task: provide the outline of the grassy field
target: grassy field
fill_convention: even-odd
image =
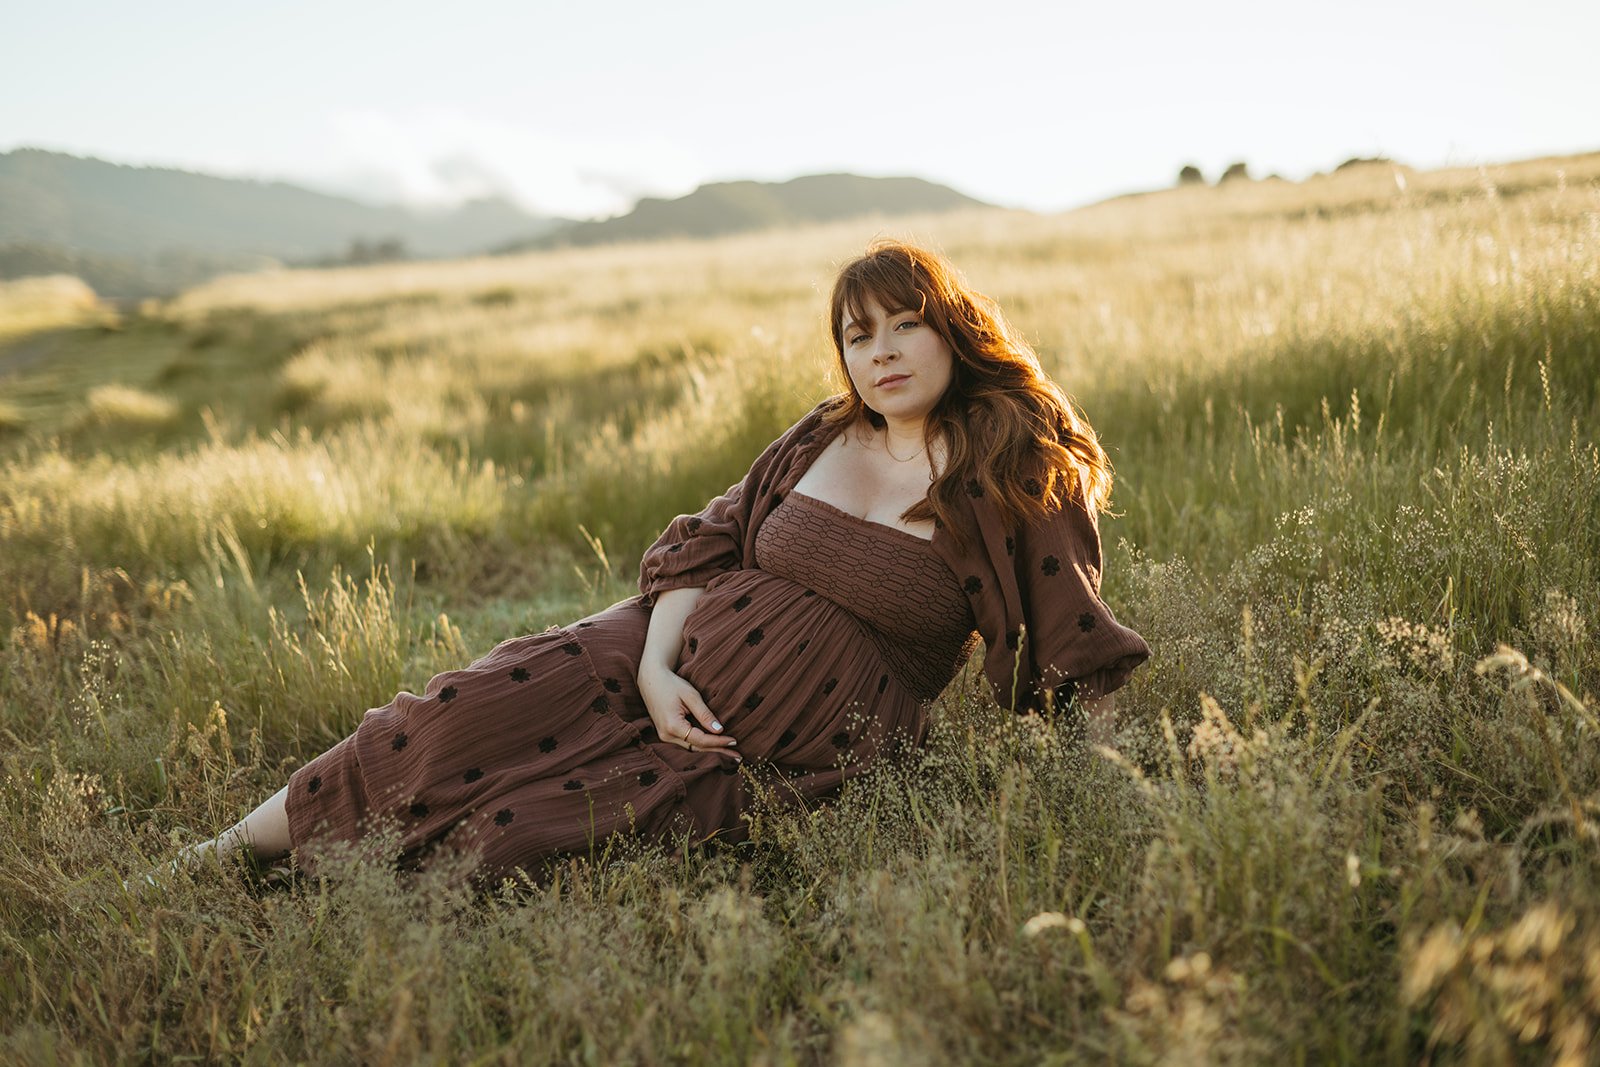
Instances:
[[[1600,155],[1429,175],[1368,166],[1309,181],[1178,189],[1052,217],[990,211],[680,243],[224,279],[132,314],[41,312],[0,339],[0,1058],[15,1063],[217,1060],[394,1063],[1596,1063],[1600,1053],[1600,348]],[[942,696],[929,749],[856,782],[838,805],[809,813],[761,812],[748,844],[712,854],[657,852],[624,842],[562,866],[551,883],[473,897],[442,871],[405,883],[374,856],[352,855],[334,878],[266,886],[253,871],[208,869],[151,899],[126,894],[119,879],[245,812],[373,707],[511,636],[565,621],[632,593],[637,557],[666,522],[732,483],[768,440],[833,388],[823,306],[834,268],[879,231],[935,244],[1006,308],[1101,432],[1117,468],[1116,517],[1105,520],[1106,598],[1156,653],[1120,696],[1116,749],[1087,753],[1050,726],[996,710],[969,674]]]

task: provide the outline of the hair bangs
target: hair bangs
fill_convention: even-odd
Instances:
[[[838,336],[845,322],[868,323],[867,304],[874,301],[889,315],[909,310],[921,315],[926,315],[929,294],[916,283],[914,264],[887,263],[879,261],[860,264],[859,269],[847,271],[839,277],[834,293],[831,329]]]

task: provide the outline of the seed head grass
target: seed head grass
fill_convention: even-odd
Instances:
[[[1600,647],[1600,229],[1600,156],[1428,173],[1377,163],[1310,180],[1185,188],[1049,217],[997,210],[512,257],[225,277],[102,326],[71,317],[0,325],[0,1059],[16,1063],[162,1061],[740,1063],[1590,1063],[1600,1056]],[[179,873],[152,894],[123,881],[233,822],[377,706],[513,636],[566,622],[632,594],[638,558],[670,519],[727,488],[781,429],[838,387],[821,307],[835,267],[882,231],[938,246],[1007,311],[1100,432],[1116,467],[1115,513],[1103,518],[1107,602],[1155,651],[1117,698],[1116,730],[1101,744],[1074,705],[1047,720],[997,709],[974,660],[932,707],[928,744],[867,768],[830,804],[796,808],[757,782],[747,842],[710,848],[618,838],[483,889],[445,857],[419,873],[396,870],[392,830],[330,857],[318,877],[245,859]]]

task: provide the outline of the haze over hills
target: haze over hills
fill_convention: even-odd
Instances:
[[[355,244],[400,246],[408,254],[433,257],[478,253],[512,235],[532,236],[560,225],[566,220],[536,217],[503,200],[476,201],[447,212],[427,213],[319,193],[287,183],[224,178],[167,168],[130,166],[23,147],[0,155],[0,278],[59,272],[79,274],[103,295],[134,296],[170,291],[221,272],[344,257]]]
[[[941,211],[984,204],[940,184],[912,177],[872,178],[843,173],[802,176],[782,183],[747,181],[708,183],[679,199],[642,198],[630,213],[606,220],[574,222],[531,240],[509,242],[497,250],[509,251],[674,237],[703,237],[792,223],[831,221],[875,213],[894,214]]]
[[[630,213],[606,220],[581,221],[531,215],[508,201],[488,198],[439,212],[373,205],[284,183],[218,177],[169,168],[129,166],[32,148],[0,153],[0,279],[62,273],[80,276],[102,295],[127,298],[169,293],[224,272],[388,258],[439,258],[662,237],[705,237],[787,223],[944,210],[982,203],[943,186],[914,178],[870,178],[846,174],[808,176],[781,183],[746,181],[710,183],[679,199],[644,198]]]
[[[53,243],[110,255],[143,256],[160,247],[180,247],[204,254],[230,255],[242,252],[291,260],[334,254],[353,240],[398,239],[418,255],[454,255],[477,251],[512,229],[539,233],[562,221],[532,217],[506,201],[478,201],[449,212],[428,214],[397,207],[380,207],[283,183],[217,177],[175,169],[130,166],[27,148],[0,154],[0,241]]]

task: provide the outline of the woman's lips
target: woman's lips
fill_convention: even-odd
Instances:
[[[892,375],[879,380],[876,384],[876,388],[891,388],[909,379],[909,375]]]

